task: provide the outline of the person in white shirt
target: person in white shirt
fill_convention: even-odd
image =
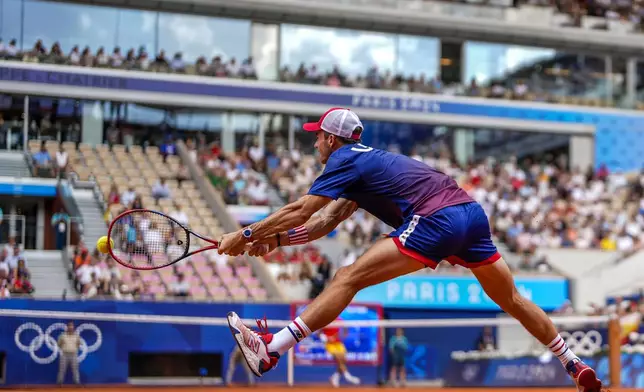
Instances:
[[[71,64],[74,65],[79,65],[80,63],[81,58],[78,46],[74,46],[69,55],[69,59]]]
[[[188,217],[186,213],[182,210],[182,206],[178,203],[174,202],[174,210],[169,214],[171,218],[175,219],[176,221],[185,226],[188,226]]]
[[[22,259],[23,259],[20,247],[16,244],[10,256],[5,257],[5,261],[9,266],[11,270],[15,269],[18,265],[18,261]]]
[[[5,49],[5,53],[10,56],[13,57],[17,56],[19,52],[19,51],[17,47],[17,41],[14,39],[12,39],[9,44]]]
[[[157,201],[160,199],[165,198],[169,198],[171,195],[170,190],[166,182],[165,178],[160,178],[158,182],[153,186],[152,191],[152,195]]]
[[[110,59],[111,61],[111,65],[114,67],[119,67],[123,64],[123,60],[124,58],[121,52],[120,47],[115,47]]]
[[[226,71],[229,77],[235,77],[239,76],[239,74],[240,70],[235,58],[231,58],[231,59],[226,66]]]
[[[180,272],[177,276],[177,281],[172,283],[170,288],[174,296],[186,297],[190,295],[189,292],[190,287],[189,283],[185,280],[185,276]]]
[[[133,186],[130,186],[127,191],[123,192],[121,196],[121,202],[124,206],[129,207],[135,199],[136,197],[136,193]]]
[[[185,64],[182,58],[182,54],[178,52],[174,56],[174,57],[171,62],[170,67],[176,72],[183,72],[185,69]]]
[[[80,291],[85,293],[86,289],[86,285],[92,284],[92,276],[101,276],[101,269],[96,265],[96,260],[92,259],[92,261],[88,264],[84,264],[78,267],[76,271],[76,275],[78,282],[80,285]]]
[[[74,327],[74,323],[70,321],[65,332],[59,336],[57,343],[60,350],[59,365],[57,380],[58,385],[62,385],[67,368],[71,367],[74,383],[78,385],[80,381],[78,354],[81,344],[81,339]]]
[[[267,204],[268,198],[267,187],[265,183],[260,183],[260,181],[255,178],[250,180],[250,184],[247,189],[246,192],[250,198],[253,204],[258,205],[262,205]]]
[[[146,244],[148,252],[152,254],[157,254],[165,252],[165,240],[162,233],[158,228],[156,222],[151,222],[149,228],[144,235],[144,243]]]
[[[67,169],[68,161],[68,153],[66,152],[61,144],[59,148],[59,151],[56,152],[56,167],[57,175],[60,177],[64,177],[65,174]]]

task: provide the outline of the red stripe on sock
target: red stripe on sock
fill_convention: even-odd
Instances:
[[[306,337],[307,335],[306,333],[300,325],[294,320],[293,321],[294,325],[299,329],[302,334],[302,335]]]
[[[550,344],[549,346],[548,344],[548,348],[551,348],[557,345],[561,340],[563,339],[559,336],[555,342]]]
[[[561,341],[554,346],[551,350],[554,351],[558,351],[562,349],[565,345],[565,343],[562,338]]]

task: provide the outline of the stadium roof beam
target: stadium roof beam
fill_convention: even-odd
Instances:
[[[426,11],[418,10],[390,9],[360,5],[335,4],[331,7],[323,2],[300,0],[70,0],[77,3],[151,10],[248,19],[266,23],[288,23],[345,28],[402,34],[421,35],[453,40],[471,40],[550,48],[575,53],[601,53],[607,55],[644,58],[644,36],[639,34],[623,34],[575,28],[529,26],[525,24],[504,22],[500,20],[437,15]]]

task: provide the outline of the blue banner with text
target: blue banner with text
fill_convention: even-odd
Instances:
[[[359,292],[355,298],[356,301],[368,301],[378,303],[386,307],[397,308],[412,308],[497,311],[501,309],[487,296],[478,282],[474,277],[464,276],[413,275],[400,277],[384,283],[366,288]],[[515,282],[521,294],[534,302],[548,312],[561,306],[569,297],[568,283],[565,278],[530,278],[516,277]]]
[[[540,121],[544,123],[544,129],[548,129],[548,123],[586,124],[595,130],[595,166],[606,164],[611,170],[635,170],[644,166],[644,156],[641,149],[644,144],[644,115],[633,111],[576,107],[572,106],[517,103],[507,101],[391,92],[387,91],[352,89],[335,89],[317,86],[306,86],[250,81],[228,81],[224,79],[181,75],[153,75],[135,72],[57,67],[0,62],[0,80],[42,86],[68,86],[72,87],[158,94],[176,94],[244,100],[268,101],[286,104],[309,104],[374,109],[384,112],[434,113],[513,120]]]
[[[14,309],[21,312],[21,316],[0,316],[0,355],[4,360],[4,385],[55,384],[61,358],[58,341],[69,320],[64,312],[78,312],[82,314],[73,319],[81,343],[77,356],[82,384],[124,384],[130,382],[135,372],[144,373],[154,366],[161,372],[177,367],[176,358],[189,355],[181,364],[190,377],[223,378],[228,368],[231,355],[236,345],[224,320],[229,311],[236,311],[241,317],[250,319],[267,317],[270,325],[271,320],[290,320],[291,309],[289,304],[228,304],[194,303],[91,301],[50,301],[10,299],[0,302],[2,309]],[[295,366],[295,383],[325,383],[334,370],[334,365]],[[351,370],[366,383],[376,383],[378,370],[372,366],[358,366]],[[272,383],[285,383],[287,367],[285,363],[263,377],[258,381]],[[187,322],[180,317],[217,317],[224,325]],[[140,319],[147,315],[178,316],[175,320],[154,323]],[[247,382],[240,363],[236,362],[231,365],[238,368],[233,382]],[[211,366],[189,366],[201,356],[209,356],[205,363]],[[133,314],[139,322],[118,318]],[[37,317],[28,311],[40,311]],[[71,382],[71,374],[67,374],[66,381]],[[174,362],[166,362],[171,355]]]
[[[546,361],[533,357],[507,359],[503,358],[459,361],[452,360],[445,375],[445,384],[450,387],[515,387],[519,385],[526,387],[570,387],[574,385],[559,361],[554,357]],[[622,354],[622,362],[621,381],[623,387],[634,388],[644,388],[644,354],[640,353]],[[599,377],[605,385],[609,385],[609,361],[607,356],[602,355],[597,357],[583,358],[584,362],[595,369]]]

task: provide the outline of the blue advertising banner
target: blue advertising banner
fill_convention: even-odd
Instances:
[[[355,297],[355,301],[367,301],[379,303],[386,307],[399,308],[411,308],[496,311],[501,309],[487,296],[478,282],[474,277],[464,276],[413,275],[400,277],[384,283],[366,288],[359,292]],[[521,294],[532,301],[545,310],[550,311],[560,307],[569,296],[567,279],[561,278],[528,278],[516,277],[515,282]]]
[[[227,326],[192,325],[177,323],[149,323],[105,320],[74,320],[81,339],[79,355],[81,383],[88,384],[128,383],[132,355],[163,354],[212,354],[221,356],[221,367],[217,373],[224,375],[235,344]],[[0,320],[0,353],[5,359],[5,385],[55,384],[60,357],[56,345],[57,339],[63,331],[68,320],[56,317],[46,318],[3,316]],[[89,314],[108,313],[131,315],[157,315],[203,317],[225,317],[228,311],[234,311],[246,318],[268,317],[270,326],[270,319],[288,320],[291,316],[290,305],[252,304],[224,304],[96,301],[48,301],[11,299],[1,301],[2,309],[38,310],[50,312],[84,312]],[[334,370],[333,366],[316,365],[318,366],[295,366],[295,383],[326,383]],[[258,381],[271,383],[285,383],[287,366],[280,366]],[[357,367],[352,371],[366,383],[375,383],[378,371],[372,367]],[[245,374],[240,368],[234,381],[245,382]]]
[[[0,195],[22,196],[43,197],[55,197],[57,193],[56,185],[41,185],[35,184],[13,183],[0,183]]]
[[[556,359],[545,361],[532,357],[511,359],[489,359],[460,361],[452,360],[445,375],[445,382],[448,387],[507,387],[520,385],[527,387],[573,387],[573,383],[560,362]],[[644,388],[644,354],[640,353],[622,354],[622,368],[621,375],[622,387],[633,388]],[[609,363],[608,356],[601,356],[590,358],[582,358],[586,363],[597,371],[599,377],[605,385],[609,385]]]
[[[606,164],[611,170],[636,170],[644,166],[644,114],[632,111],[553,105],[458,97],[451,97],[352,89],[333,89],[316,86],[301,87],[296,85],[248,81],[234,81],[216,78],[169,75],[162,76],[142,73],[108,70],[92,70],[39,65],[34,66],[16,63],[0,62],[0,80],[42,86],[60,86],[146,93],[192,95],[200,97],[215,97],[229,99],[241,99],[267,102],[307,104],[373,109],[386,113],[404,112],[409,113],[446,114],[487,118],[540,121],[544,123],[544,130],[548,130],[548,123],[583,124],[595,129],[595,166]]]
[[[382,335],[378,327],[351,327],[349,328],[327,328],[315,333],[305,340],[295,346],[294,352],[297,363],[306,364],[335,363],[333,357],[329,351],[338,348],[346,352],[347,364],[378,365],[382,357]],[[351,304],[341,313],[337,320],[349,321],[360,320],[381,320],[383,316],[383,308],[377,305],[357,304]],[[306,303],[293,304],[293,319],[300,315],[306,307]]]

